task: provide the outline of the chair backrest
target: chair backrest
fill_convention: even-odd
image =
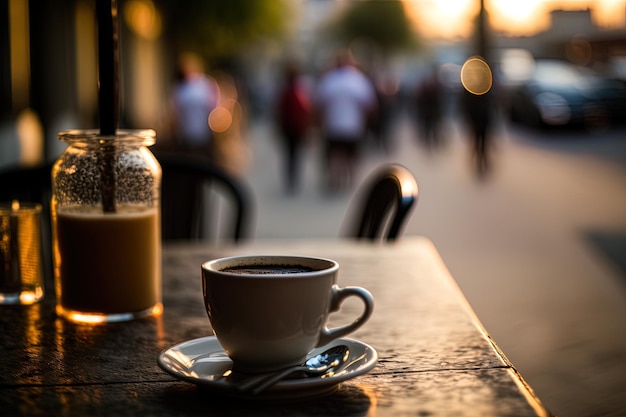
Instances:
[[[254,211],[252,194],[243,182],[215,165],[205,158],[169,152],[155,153],[163,172],[161,195],[163,240],[187,240],[208,238],[206,231],[213,237],[217,231],[211,229],[211,225],[229,223],[221,237],[238,242],[248,236]],[[206,224],[212,209],[219,211],[219,220],[213,219],[210,226]],[[215,201],[222,196],[226,199],[224,206],[228,211],[220,210]]]
[[[356,196],[357,200],[356,207],[352,214],[353,218],[352,225],[348,232],[348,236],[361,239],[392,241],[399,237],[413,208],[418,200],[418,184],[412,173],[402,165],[396,164],[384,164],[368,176],[358,191]]]

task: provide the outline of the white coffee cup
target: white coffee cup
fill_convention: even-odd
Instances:
[[[339,266],[337,262],[327,259],[296,256],[262,256],[237,256],[209,261],[202,264],[203,295],[207,312],[216,337],[231,359],[236,370],[246,372],[266,372],[283,368],[304,362],[308,352],[356,330],[368,320],[373,310],[373,297],[366,289],[359,287],[338,287],[336,283]],[[329,313],[338,311],[343,301],[353,295],[363,300],[364,308],[360,316],[350,324],[330,329],[326,326]],[[240,269],[245,266],[246,272]]]

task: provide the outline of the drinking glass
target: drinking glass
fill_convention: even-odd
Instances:
[[[39,301],[44,296],[43,274],[41,252],[41,228],[40,219],[42,207],[38,204],[14,201],[13,202],[0,204],[0,304],[17,304],[28,305]]]

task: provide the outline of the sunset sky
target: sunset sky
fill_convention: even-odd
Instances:
[[[491,26],[496,30],[515,35],[530,35],[547,28],[549,24],[549,11],[556,9],[573,10],[583,10],[589,7],[592,11],[592,18],[597,25],[607,28],[626,27],[626,0],[484,0],[486,9],[489,13]],[[470,31],[471,19],[478,11],[480,0],[403,0],[407,10],[423,35],[430,35],[446,37],[467,36]]]

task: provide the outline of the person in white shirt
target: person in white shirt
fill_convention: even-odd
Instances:
[[[365,140],[368,130],[369,121],[375,114],[377,107],[376,93],[373,84],[368,77],[355,66],[353,58],[349,51],[342,51],[337,56],[336,66],[321,77],[314,94],[314,104],[316,113],[326,145],[327,179],[327,185],[331,191],[352,188],[354,176],[359,160],[359,148]]]
[[[202,63],[199,57],[193,54],[182,54],[180,62],[179,82],[174,88],[172,95],[172,117],[173,131],[179,146],[183,149],[189,151],[210,154],[212,138],[212,134],[209,124],[209,115],[218,104],[220,97],[219,87],[215,80],[204,73]]]

